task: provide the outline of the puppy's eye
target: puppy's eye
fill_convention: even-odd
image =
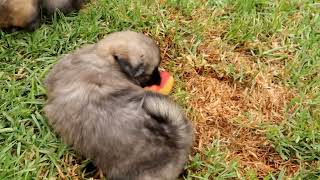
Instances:
[[[136,77],[141,76],[144,72],[144,64],[143,63],[139,63],[139,64],[135,69],[135,73],[134,77]]]
[[[120,58],[116,55],[113,55],[113,58],[118,61],[119,59]]]

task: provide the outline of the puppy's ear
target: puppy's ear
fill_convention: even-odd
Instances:
[[[123,59],[118,57],[119,56],[114,55],[114,58],[115,60],[118,64],[122,72],[123,72],[127,75],[135,78],[141,76],[143,73],[144,75],[145,69],[143,63],[140,63],[136,66],[132,66],[127,59]]]

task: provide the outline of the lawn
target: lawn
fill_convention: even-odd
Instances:
[[[303,0],[179,0],[138,1],[124,0],[93,0],[80,12],[65,16],[58,14],[34,32],[17,32],[9,34],[0,31],[0,179],[80,179],[101,178],[90,165],[90,161],[81,159],[67,146],[63,144],[48,125],[42,109],[46,99],[43,81],[47,73],[59,57],[85,44],[96,42],[110,32],[128,29],[146,33],[160,44],[163,61],[161,67],[173,73],[176,82],[174,90],[170,96],[185,109],[196,130],[196,139],[192,153],[185,167],[184,179],[319,179],[320,173],[320,1]]]

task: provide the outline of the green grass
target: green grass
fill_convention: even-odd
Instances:
[[[193,179],[205,180],[208,179],[228,179],[240,177],[237,171],[237,167],[238,165],[236,161],[226,162],[226,155],[227,150],[223,148],[223,142],[221,142],[217,140],[213,142],[211,146],[208,147],[208,149],[203,151],[203,152],[195,154],[191,161],[186,167],[188,174],[185,178],[186,180]]]
[[[207,30],[223,25],[224,29],[220,37],[223,42],[233,47],[233,51],[240,49],[251,57],[259,66],[257,72],[261,71],[271,66],[268,60],[285,66],[284,73],[275,78],[275,82],[280,85],[288,87],[297,94],[286,107],[285,120],[278,125],[266,125],[262,128],[267,132],[267,137],[282,158],[295,161],[300,167],[299,171],[290,178],[295,179],[315,179],[320,176],[320,42],[320,2],[305,0],[280,0],[276,1],[260,0],[225,0],[201,2],[197,0],[169,0],[164,4],[160,4],[149,1],[132,1],[98,0],[79,13],[75,13],[65,17],[61,14],[32,33],[20,32],[9,34],[0,31],[0,179],[29,179],[57,177],[58,173],[57,165],[65,175],[71,165],[62,159],[67,155],[77,159],[73,151],[61,142],[57,136],[50,129],[43,114],[42,108],[45,101],[45,91],[42,82],[48,71],[60,56],[73,50],[84,44],[96,42],[108,33],[126,29],[148,32],[162,45],[169,39],[168,58],[170,62],[166,63],[166,68],[171,71],[178,80],[174,96],[178,102],[186,107],[189,95],[184,86],[183,78],[177,65],[188,55],[200,61],[201,57],[197,50],[198,46],[208,38],[205,34]],[[186,166],[187,173],[184,179],[206,179],[210,178],[219,179],[255,179],[259,176],[253,170],[243,170],[238,164],[236,159],[230,161],[225,158],[228,150],[224,148],[224,144],[218,138],[208,149],[194,155]],[[240,84],[243,78],[241,73],[234,70],[232,65],[223,64],[222,68],[213,65]],[[284,171],[280,171],[269,175],[264,179],[284,179],[289,177]],[[77,163],[83,164],[78,172],[79,177],[86,163],[78,160]],[[192,18],[195,17],[206,17],[207,23]],[[277,41],[280,47],[275,49],[269,45]],[[259,42],[257,46],[247,45],[253,42]],[[222,12],[217,17],[215,12]],[[181,20],[173,20],[179,16]],[[253,81],[249,76],[248,81]]]

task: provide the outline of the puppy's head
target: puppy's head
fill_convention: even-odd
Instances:
[[[131,80],[142,87],[148,86],[156,84],[159,85],[160,83],[160,73],[158,67],[160,63],[160,52],[159,48],[155,42],[150,38],[143,34],[130,31],[122,31],[114,33],[108,35],[105,39],[98,43],[98,49],[97,53],[113,63],[117,68]]]

